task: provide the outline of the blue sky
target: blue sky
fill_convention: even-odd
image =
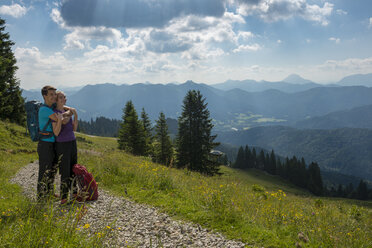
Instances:
[[[37,0],[0,0],[0,17],[6,20],[7,25],[6,30],[16,44],[13,48],[19,69],[17,75],[21,82],[21,87],[27,89],[38,88],[47,83],[65,87],[101,83],[130,84],[148,81],[152,83],[184,82],[188,80],[210,84],[222,82],[229,79],[240,80],[249,79],[274,81],[281,80],[290,74],[295,73],[305,78],[321,83],[336,82],[346,75],[372,73],[372,1],[366,0],[183,0],[65,0],[58,1]]]

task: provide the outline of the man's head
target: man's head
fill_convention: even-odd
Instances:
[[[57,96],[56,93],[56,88],[52,87],[54,86],[47,85],[42,88],[41,93],[44,99],[46,105],[51,105],[55,103],[56,103]]]

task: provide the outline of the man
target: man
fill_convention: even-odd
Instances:
[[[39,130],[43,130],[46,125],[45,132],[41,134],[37,149],[39,157],[39,171],[37,189],[37,194],[38,200],[44,199],[51,193],[53,193],[53,185],[54,179],[56,172],[56,168],[55,164],[58,159],[55,154],[55,137],[53,132],[52,121],[57,122],[59,127],[63,122],[68,122],[71,114],[68,110],[64,115],[60,114],[57,115],[53,110],[53,108],[57,100],[56,89],[52,86],[47,85],[42,88],[41,93],[44,99],[44,104],[40,107],[38,115],[39,123]]]

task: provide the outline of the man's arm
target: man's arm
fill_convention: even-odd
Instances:
[[[58,136],[61,130],[62,122],[63,117],[62,114],[57,114],[59,115],[55,115],[57,116],[57,120],[56,122],[52,122],[53,132],[55,136]]]
[[[57,119],[57,114],[55,113],[52,114],[47,117],[53,121],[57,122],[58,118]]]

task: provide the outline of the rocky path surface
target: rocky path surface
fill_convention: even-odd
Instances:
[[[175,220],[165,214],[158,211],[154,208],[146,205],[136,203],[127,199],[120,197],[116,197],[104,190],[99,189],[99,200],[85,204],[87,211],[79,223],[81,227],[88,224],[92,234],[94,234],[106,229],[110,231],[113,237],[107,245],[110,247],[211,247],[245,247],[245,244],[239,241],[229,240],[225,238],[220,234],[211,231],[194,224]],[[38,166],[37,161],[22,168],[11,181],[22,186],[27,197],[35,199],[36,193],[36,186],[38,174]],[[59,185],[58,178],[55,183]]]

